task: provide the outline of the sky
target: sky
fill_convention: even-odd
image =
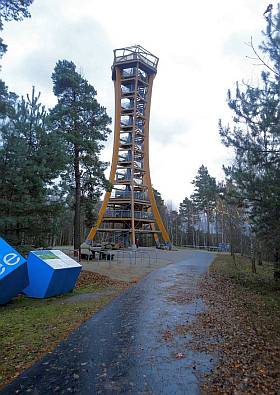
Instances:
[[[193,188],[191,182],[202,164],[206,165],[210,174],[219,180],[223,178],[222,166],[230,164],[234,154],[219,141],[218,122],[220,118],[226,124],[231,121],[232,116],[226,104],[227,89],[234,89],[236,80],[257,83],[260,69],[249,57],[253,55],[248,45],[251,35],[256,46],[262,41],[261,32],[266,26],[263,14],[268,4],[266,0],[202,0],[198,1],[180,0],[144,0],[140,2],[108,0],[35,0],[30,9],[32,17],[21,22],[9,22],[4,25],[3,39],[9,48],[2,60],[1,77],[12,91],[20,95],[30,92],[33,85],[41,94],[41,101],[49,108],[57,103],[52,91],[51,75],[57,61],[63,59],[72,60],[80,71],[97,90],[97,100],[106,107],[109,115],[114,119],[114,92],[111,77],[111,67],[113,60],[113,49],[137,44],[141,45],[159,58],[158,70],[153,89],[150,124],[150,167],[153,186],[160,191],[165,201],[175,209],[186,196],[191,195]],[[102,160],[112,161],[113,132],[102,153]]]

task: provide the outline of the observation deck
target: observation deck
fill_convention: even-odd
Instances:
[[[116,76],[115,67],[117,66],[120,68],[135,67],[139,62],[141,65],[141,69],[149,75],[156,74],[159,58],[154,55],[139,45],[134,45],[134,46],[116,49],[114,51],[114,60],[112,68],[112,79],[115,80]]]

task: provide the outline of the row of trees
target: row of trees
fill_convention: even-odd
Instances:
[[[0,140],[0,233],[15,244],[47,245],[52,244],[72,244],[74,238],[74,248],[78,250],[87,227],[94,221],[96,204],[103,189],[109,186],[103,174],[107,164],[100,161],[99,154],[110,131],[108,127],[111,121],[104,108],[97,101],[95,88],[77,71],[74,62],[63,60],[57,62],[52,75],[53,91],[57,99],[57,104],[51,109],[47,110],[40,102],[40,95],[33,86],[31,94],[21,98],[9,91],[4,81],[0,81],[0,123],[1,127]],[[19,20],[29,16],[28,8],[33,1],[27,0],[1,2],[1,20]],[[0,44],[1,56],[8,49],[1,39]]]
[[[226,146],[234,149],[235,157],[233,164],[224,168],[225,174],[225,180],[223,184],[217,184],[215,179],[208,174],[207,168],[202,166],[194,180],[194,194],[189,198],[185,198],[180,205],[179,212],[169,210],[165,216],[167,226],[175,244],[208,245],[226,242],[230,244],[232,252],[234,251],[250,253],[255,263],[257,255],[261,263],[261,252],[269,259],[275,260],[275,277],[280,277],[279,257],[280,239],[280,61],[280,3],[274,13],[266,14],[266,29],[263,42],[259,48],[255,49],[252,38],[250,46],[253,52],[253,58],[261,68],[259,80],[261,81],[257,86],[243,82],[237,83],[235,92],[228,91],[228,104],[234,115],[232,125],[224,125],[220,120],[219,127],[221,139]]]
[[[219,247],[222,249],[229,249],[233,252],[250,253],[250,240],[252,236],[249,224],[249,219],[241,203],[232,199],[232,193],[234,187],[231,181],[221,183],[217,183],[216,179],[209,174],[207,167],[202,165],[199,169],[192,183],[194,187],[194,192],[190,197],[186,197],[180,204],[178,211],[167,205],[165,205],[159,193],[156,194],[157,202],[160,207],[160,211],[171,238],[173,244],[179,246],[212,247]]]

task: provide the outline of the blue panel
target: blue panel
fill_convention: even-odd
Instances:
[[[29,286],[23,290],[27,296],[37,298],[45,298],[47,289],[50,282],[52,278],[53,273],[53,269],[48,266],[46,263],[35,255],[34,252],[30,252],[28,256],[27,262],[29,281]]]
[[[46,297],[53,297],[51,296],[59,295],[72,291],[75,286],[76,281],[80,273],[81,269],[82,268],[70,268],[68,269],[63,269],[55,270],[53,273],[52,279],[49,285],[46,295]]]
[[[26,261],[17,251],[1,238],[0,239],[0,304],[5,304],[10,301],[13,297],[17,296],[28,284],[28,280],[27,267]]]
[[[30,285],[23,291],[27,296],[37,298],[45,298],[60,295],[64,293],[69,292],[74,288],[77,279],[81,270],[81,265],[60,251],[58,250],[39,250],[30,252],[27,260]]]

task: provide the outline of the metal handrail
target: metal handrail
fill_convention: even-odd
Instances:
[[[131,180],[131,176],[124,175],[124,176],[117,174],[116,177],[116,181],[129,181]]]
[[[118,49],[114,50],[114,64],[119,63],[128,62],[132,61],[139,60],[153,68],[156,69],[157,67],[158,62],[158,58],[147,51],[143,48],[137,45],[137,46]],[[118,52],[122,52],[121,56]]]
[[[127,139],[120,139],[120,143],[124,145],[131,145],[132,144],[132,140],[130,139],[131,140]]]
[[[119,155],[118,158],[119,162],[124,162],[131,161],[132,159],[132,155],[127,155],[123,156]]]
[[[134,106],[126,106],[122,105],[122,111],[130,111],[134,110]]]
[[[124,126],[133,126],[133,122],[132,121],[124,122],[126,121],[121,121],[121,125]]]
[[[105,217],[116,218],[130,218],[131,216],[131,210],[113,210],[107,209],[105,212]]]
[[[104,216],[108,218],[131,218],[131,210],[115,210],[107,209]],[[134,211],[134,218],[141,219],[154,219],[153,213],[149,212],[141,211]]]
[[[122,72],[122,76],[123,78],[127,78],[136,77],[136,68],[132,68],[132,69],[129,70],[131,71],[123,70]],[[142,73],[143,72],[138,71],[138,78],[139,78],[144,82],[148,81],[147,80],[147,76]]]
[[[122,86],[121,89],[122,93],[134,93],[135,89],[134,87],[129,88],[125,86]]]
[[[132,194],[131,191],[115,191],[114,196],[111,197],[123,199],[130,198]],[[141,192],[134,192],[134,198],[140,200],[147,200],[147,194],[145,194]]]
[[[153,261],[156,265],[157,264],[158,258],[157,251],[142,251],[140,246],[140,249],[134,250],[125,250],[125,249],[114,251],[116,257],[115,259],[118,265],[119,262],[126,263],[126,261],[130,264],[138,264],[136,263],[144,264],[146,260],[149,266],[150,266]]]

